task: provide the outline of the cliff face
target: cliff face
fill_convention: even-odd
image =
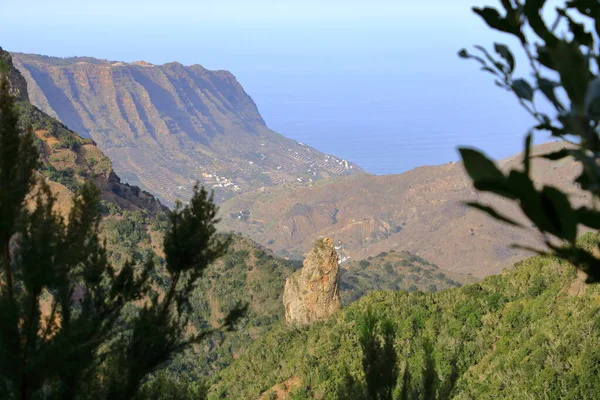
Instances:
[[[302,269],[289,276],[286,280],[283,297],[286,322],[290,324],[308,325],[316,321],[327,319],[341,308],[341,302],[339,294],[339,260],[331,238],[325,238],[317,241],[315,246],[305,259]]]
[[[5,64],[8,70],[8,78],[11,85],[10,90],[11,94],[15,97],[17,101],[23,101],[28,102],[29,100],[27,89],[27,84],[25,79],[19,71],[15,68],[13,63],[12,56],[7,52],[0,47],[0,62]]]
[[[170,63],[158,66],[142,62],[128,64],[88,58],[74,58],[64,59],[15,53],[12,58],[27,80],[32,103],[83,135],[92,138],[113,161],[116,172],[129,181],[148,189],[168,202],[187,198],[195,180],[216,189],[218,198],[225,199],[244,191],[285,182],[308,181],[333,176],[362,172],[357,166],[323,154],[314,149],[285,138],[267,128],[254,103],[232,74],[226,71],[209,71],[199,65],[185,66],[178,63]]]

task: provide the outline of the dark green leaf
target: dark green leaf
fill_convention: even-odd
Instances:
[[[542,204],[544,212],[553,229],[548,232],[571,243],[575,243],[577,228],[577,217],[569,202],[567,195],[561,191],[553,187],[545,186],[541,193]]]
[[[519,98],[531,101],[533,100],[534,91],[530,85],[526,80],[522,79],[517,79],[512,83],[512,88],[515,93]]]
[[[560,75],[562,84],[572,104],[572,109],[583,109],[585,98],[587,90],[589,74],[589,67],[577,43],[560,40],[554,48],[550,50],[552,61]]]
[[[524,159],[523,161],[525,174],[529,177],[530,171],[530,159],[531,151],[532,133],[530,133],[526,136],[525,145]]]
[[[584,206],[576,210],[577,218],[580,223],[590,228],[600,230],[600,212],[595,210],[590,209]]]
[[[541,64],[546,67],[553,70],[556,70],[556,66],[555,68],[549,49],[547,47],[538,45],[536,46],[537,50],[537,59],[540,63]]]
[[[495,219],[496,219],[514,226],[522,227],[522,225],[515,221],[499,213],[491,207],[483,205],[479,203],[473,202],[466,202],[465,204],[473,208],[475,208],[486,213]]]
[[[523,211],[532,222],[544,231],[549,231],[550,227],[542,210],[542,207],[540,195],[536,190],[532,181],[525,173],[517,170],[511,170],[507,179],[510,192],[519,200],[520,206]]]
[[[557,151],[537,156],[537,157],[542,158],[543,158],[554,161],[559,160],[572,155],[571,150],[567,149],[562,149]]]
[[[458,148],[464,163],[466,171],[473,180],[475,188],[479,190],[493,192],[505,197],[514,198],[508,189],[506,185],[506,178],[493,162],[480,152],[476,150],[468,148]]]
[[[489,7],[482,8],[473,8],[473,12],[477,14],[482,17],[487,24],[492,28],[503,32],[512,34],[523,40],[525,39],[517,27],[513,26],[507,19],[502,17],[496,9]]]
[[[489,67],[485,66],[481,68],[481,70],[489,72],[495,75],[498,75],[497,71],[496,71]]]
[[[569,23],[569,29],[573,35],[574,39],[581,45],[586,46],[592,48],[594,40],[592,35],[586,31],[584,25],[575,21],[568,15],[564,9],[557,8],[557,13],[563,17],[566,18]]]
[[[554,91],[555,88],[560,86],[560,84],[545,78],[538,78],[538,87],[550,102],[557,108],[561,111],[565,109],[561,102],[558,99]]]
[[[524,13],[528,20],[529,24],[535,33],[547,43],[550,47],[554,47],[558,40],[554,34],[550,31],[544,22],[540,14],[543,7],[547,0],[526,0],[524,7]]]
[[[597,17],[600,13],[600,3],[594,0],[574,0],[572,1],[567,1],[566,6],[568,8],[575,8],[581,13],[595,20],[595,28],[596,32],[600,37],[600,21]]]
[[[509,68],[509,72],[512,73],[514,70],[515,64],[515,60],[513,55],[508,46],[499,43],[495,43],[494,46],[495,50],[507,63]]]
[[[470,58],[470,56],[466,49],[462,49],[458,52],[458,56],[461,58],[466,59]]]
[[[586,113],[587,116],[594,120],[600,119],[600,78],[596,78],[588,83],[584,104]]]
[[[588,276],[586,283],[596,283],[600,281],[600,261],[594,255],[583,249],[577,246],[556,246],[550,245],[555,255],[572,263],[585,272]]]
[[[509,68],[493,58],[489,52],[484,47],[479,45],[476,45],[473,47],[483,53],[486,58],[492,65],[496,67],[497,70],[503,72],[501,73],[505,74]]]

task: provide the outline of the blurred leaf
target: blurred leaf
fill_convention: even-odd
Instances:
[[[567,149],[562,149],[555,152],[544,154],[536,157],[543,158],[554,161],[562,159],[571,156],[571,150]]]
[[[478,151],[470,148],[458,148],[465,166],[466,171],[473,180],[475,188],[479,190],[488,191],[510,198],[515,198],[506,186],[506,181],[505,177],[492,161]]]
[[[537,51],[537,59],[540,63],[541,64],[546,67],[553,70],[556,70],[556,68],[553,61],[549,50],[547,47],[543,46],[536,45]]]
[[[500,71],[504,74],[506,74],[508,69],[507,66],[506,66],[494,59],[488,51],[484,47],[479,45],[475,45],[474,47],[482,53],[483,53],[487,60],[493,65]]]
[[[479,203],[473,202],[466,202],[465,204],[473,208],[477,209],[486,213],[495,219],[496,219],[514,226],[522,227],[522,225],[515,221],[499,213],[494,209],[489,206],[486,206]]]
[[[581,45],[591,48],[593,47],[594,39],[590,33],[586,31],[584,25],[575,21],[568,15],[564,9],[557,8],[557,13],[566,19],[569,23],[569,29],[573,35],[575,40]]]
[[[550,47],[554,47],[558,41],[557,37],[549,30],[541,17],[540,13],[546,2],[546,0],[527,0],[524,5],[524,13],[530,26],[536,34],[546,42]]]
[[[530,159],[531,151],[532,133],[530,133],[526,136],[525,145],[524,159],[523,161],[525,174],[528,176],[530,175]]]
[[[512,53],[508,47],[508,46],[499,43],[495,43],[494,46],[495,51],[506,61],[509,67],[509,71],[511,74],[514,70],[515,64],[515,59]]]
[[[534,92],[531,86],[526,80],[522,79],[518,79],[513,82],[512,87],[515,93],[519,98],[527,100],[532,102]]]
[[[600,282],[600,261],[589,252],[577,246],[563,246],[561,247],[549,245],[554,252],[554,255],[558,257],[566,260],[577,266],[577,267],[585,272],[588,276],[586,283],[595,283]]]
[[[573,9],[571,8],[577,9],[580,13],[594,19],[595,23],[595,28],[596,32],[600,37],[600,20],[598,17],[600,14],[600,5],[597,1],[591,0],[573,0],[566,2],[566,8]]]
[[[600,212],[583,206],[576,210],[577,218],[580,223],[591,228],[600,230]]]
[[[570,99],[572,104],[571,109],[583,109],[588,83],[589,67],[577,43],[560,40],[555,48],[550,50],[553,63],[560,75],[562,84]]]
[[[549,186],[545,186],[542,191],[541,196],[544,213],[550,222],[554,232],[549,231],[557,236],[570,242],[575,243],[577,228],[577,219],[566,194],[556,188]]]
[[[549,101],[557,108],[561,111],[565,109],[561,102],[557,99],[555,92],[555,88],[560,86],[560,84],[545,78],[538,78],[538,87]]]
[[[466,59],[470,58],[470,56],[466,49],[462,49],[458,52],[458,56],[461,58]]]
[[[495,75],[499,75],[498,74],[496,71],[489,67],[485,66],[481,68],[481,70],[489,72]]]
[[[513,196],[519,200],[520,206],[523,211],[531,221],[541,229],[548,232],[551,228],[548,224],[542,209],[542,205],[540,195],[536,190],[532,181],[524,172],[513,170],[509,172],[508,181],[508,185]]]
[[[246,316],[249,308],[249,303],[238,303],[226,316],[223,323],[223,327],[228,331],[235,331],[235,326],[240,319]]]
[[[489,27],[503,32],[512,34],[518,37],[522,40],[524,40],[523,36],[517,27],[513,26],[507,19],[502,17],[496,9],[491,7],[479,8],[474,7],[472,11],[482,17]]]
[[[588,83],[584,104],[586,115],[593,120],[598,120],[600,116],[600,78],[597,77]]]

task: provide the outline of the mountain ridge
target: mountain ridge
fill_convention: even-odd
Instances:
[[[284,137],[268,128],[254,101],[245,91],[231,72],[223,70],[210,71],[198,64],[185,66],[177,62],[155,65],[144,62],[126,63],[84,57],[60,58],[19,53],[12,53],[15,64],[27,81],[31,102],[85,136],[90,136],[113,161],[116,172],[126,180],[156,194],[170,204],[187,198],[195,180],[216,190],[217,200],[221,201],[243,192],[287,182],[312,181],[330,177],[366,173],[359,166],[340,158],[322,153],[311,147]]]

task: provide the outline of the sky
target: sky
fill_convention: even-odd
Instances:
[[[295,1],[255,0],[251,1],[245,0],[198,1],[190,0],[115,0],[93,1],[69,0],[33,0],[28,2],[25,8],[20,2],[3,0],[2,13],[11,19],[30,18],[38,21],[47,19],[49,15],[58,18],[79,18],[97,22],[123,20],[137,23],[141,21],[164,22],[166,18],[175,18],[181,21],[195,22],[268,21],[294,21],[319,20],[324,21],[362,19],[384,19],[435,18],[445,19],[452,18],[465,18],[464,8],[473,4],[464,0],[448,1],[431,1],[427,3],[392,0],[309,0]]]
[[[191,0],[106,0],[102,1],[62,0],[29,0],[26,6],[15,0],[0,0],[0,45],[7,50],[56,56],[88,56],[127,62],[142,60],[157,64],[173,61],[232,71],[254,100],[268,125],[281,134],[314,146],[320,150],[354,161],[374,173],[397,173],[425,164],[439,164],[457,159],[456,145],[468,144],[480,147],[494,157],[505,157],[521,150],[523,137],[532,122],[511,96],[495,87],[492,80],[473,64],[460,59],[455,55],[460,48],[480,44],[491,46],[495,40],[515,45],[508,36],[491,32],[470,10],[473,5],[496,5],[495,0],[432,0],[428,1],[374,0],[306,0],[302,1],[246,0],[195,1]]]

